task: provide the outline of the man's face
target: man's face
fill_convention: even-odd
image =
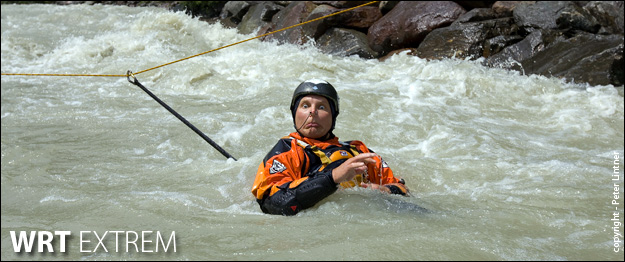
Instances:
[[[299,133],[306,137],[316,139],[323,137],[328,133],[332,125],[332,115],[330,105],[328,101],[325,97],[317,95],[305,95],[300,101],[295,114],[295,125],[298,129]]]

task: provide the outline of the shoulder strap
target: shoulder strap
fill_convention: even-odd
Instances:
[[[290,138],[294,139],[297,143],[298,145],[305,149],[307,148],[311,149],[311,151],[321,159],[322,163],[324,166],[330,164],[331,162],[327,155],[316,146],[312,145],[312,146],[305,142],[292,137]]]
[[[358,151],[356,146],[351,143],[353,141],[345,141],[341,142],[338,142],[342,145],[346,147],[349,147],[354,157],[360,154],[360,152]]]
[[[274,156],[290,150],[291,148],[290,140],[291,138],[287,136],[286,137],[282,137],[276,144],[267,154],[264,158],[263,161],[264,163],[268,161],[270,158]]]

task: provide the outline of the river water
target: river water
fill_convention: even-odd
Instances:
[[[311,48],[254,40],[136,75],[138,80],[235,158],[229,160],[124,77],[1,76],[1,174],[2,260],[457,260],[623,260],[622,227],[623,201],[624,108],[623,87],[565,83],[558,79],[482,67],[479,62],[458,60],[428,61],[401,53],[383,62],[325,55]],[[125,74],[128,69],[136,72],[254,37],[163,9],[92,5],[53,6],[47,5],[2,5],[2,73]],[[340,190],[314,207],[291,218],[262,214],[250,191],[257,165],[280,137],[294,131],[288,108],[292,92],[301,81],[313,78],[325,79],[336,87],[340,96],[340,111],[335,132],[342,140],[360,139],[382,156],[413,192],[411,197],[390,196],[363,189]],[[11,232],[48,231],[55,236],[48,247],[45,232],[33,245],[31,251],[15,252]],[[70,231],[64,242],[60,231]]]

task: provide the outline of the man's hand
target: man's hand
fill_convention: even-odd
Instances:
[[[379,190],[386,193],[395,194],[406,195],[410,192],[409,191],[404,184],[400,183],[393,183],[382,185],[367,183],[362,182],[360,185],[361,187],[374,189],[375,190]]]
[[[377,155],[374,153],[363,153],[351,158],[350,158],[343,163],[332,171],[332,177],[335,183],[340,183],[352,180],[356,175],[365,173],[367,169],[367,163],[376,163],[375,159],[372,158]]]

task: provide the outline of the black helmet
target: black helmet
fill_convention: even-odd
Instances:
[[[339,113],[339,98],[337,93],[334,87],[326,81],[313,79],[302,82],[296,89],[293,94],[291,103],[290,108],[292,112],[296,112],[294,110],[297,106],[296,102],[298,102],[299,98],[303,96],[311,94],[323,96],[327,98],[333,108],[333,116],[336,117]]]

